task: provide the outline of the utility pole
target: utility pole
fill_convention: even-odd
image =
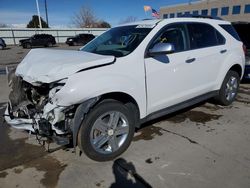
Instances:
[[[47,9],[47,0],[45,0],[45,9],[46,17],[46,21],[49,28],[48,14]]]
[[[39,7],[38,0],[36,0],[36,3],[38,15],[39,23],[39,27],[42,28],[41,20]]]

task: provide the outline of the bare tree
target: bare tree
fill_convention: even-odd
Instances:
[[[96,25],[97,28],[110,28],[111,26],[108,22],[101,20],[99,21],[98,22]]]
[[[128,17],[120,21],[119,24],[123,24],[137,21],[137,17],[132,16],[128,16]]]
[[[96,23],[97,23],[97,19],[95,15],[94,14],[93,10],[89,7],[85,6],[82,6],[79,12],[79,13],[76,14],[73,19],[73,23],[78,27],[82,28],[87,27],[95,27]]]

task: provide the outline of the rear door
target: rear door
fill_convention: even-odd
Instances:
[[[195,58],[196,70],[193,70],[192,73],[195,73],[197,80],[195,80],[196,89],[195,94],[202,94],[211,91],[215,87],[218,74],[228,52],[225,43],[225,39],[213,26],[205,23],[188,23],[187,26],[189,34],[190,46],[190,55]]]

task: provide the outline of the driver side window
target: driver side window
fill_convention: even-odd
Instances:
[[[154,42],[152,43],[151,48],[153,48],[153,46],[159,43],[169,43],[173,45],[175,49],[175,53],[187,50],[186,30],[186,29],[184,24],[176,24],[165,28],[158,36]]]

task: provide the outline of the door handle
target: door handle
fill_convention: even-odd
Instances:
[[[195,61],[197,59],[195,58],[190,58],[192,59],[188,59],[187,58],[186,63],[191,63]]]
[[[227,50],[225,49],[223,50],[221,50],[220,53],[222,54],[227,52]]]

